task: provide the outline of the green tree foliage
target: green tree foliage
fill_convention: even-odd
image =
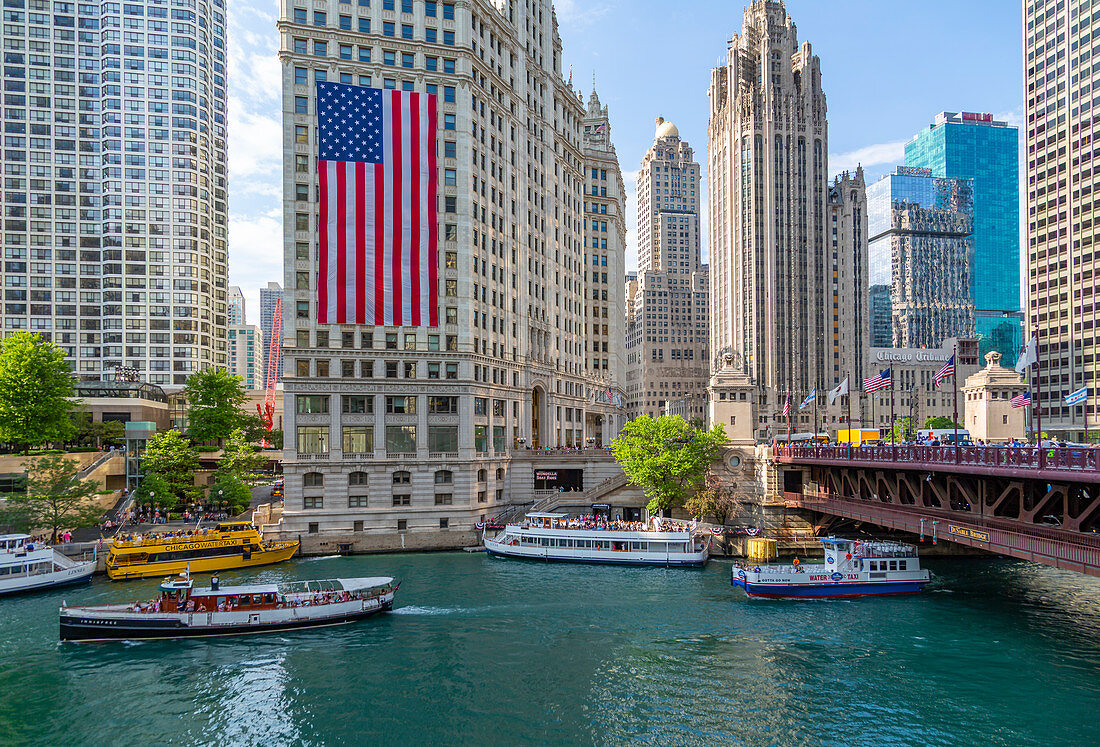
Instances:
[[[56,542],[58,533],[64,529],[73,529],[96,524],[103,512],[94,502],[93,497],[98,489],[96,480],[82,480],[77,477],[79,466],[78,461],[59,455],[49,455],[23,464],[28,471],[27,491],[6,496],[5,518],[11,525],[24,531],[31,531],[45,528],[50,531],[51,542]]]
[[[219,472],[216,482],[210,489],[209,500],[213,502],[227,504],[229,515],[236,515],[248,508],[251,498],[251,491],[248,485],[236,474]]]
[[[249,442],[243,430],[239,428],[231,433],[224,447],[222,457],[217,468],[219,479],[224,475],[231,475],[246,483],[250,481],[252,474],[260,471],[267,462],[267,458],[260,453],[259,448]]]
[[[191,374],[185,388],[188,405],[188,434],[195,442],[214,441],[221,445],[235,429],[249,427],[256,418],[247,414],[245,407],[248,397],[241,377],[229,374],[225,369],[213,368]]]
[[[934,416],[926,419],[924,423],[924,428],[929,429],[950,429],[957,428],[961,430],[966,428],[962,424],[958,424],[949,417],[945,416]]]
[[[714,518],[716,524],[725,524],[727,519],[740,513],[741,503],[736,498],[732,487],[724,485],[719,477],[710,471],[706,476],[704,482],[684,500],[684,510],[693,516],[699,519],[709,516]]]
[[[649,499],[647,507],[652,514],[683,505],[685,498],[702,484],[706,473],[718,455],[720,446],[728,441],[721,424],[708,431],[694,428],[680,416],[654,418],[649,416],[642,416],[626,425],[620,435],[611,445],[614,456],[632,482],[642,488]]]
[[[187,440],[176,429],[158,433],[149,439],[147,446],[141,457],[142,468],[146,475],[139,493],[139,499],[153,491],[157,494],[153,500],[144,502],[159,503],[164,506],[170,508],[181,502],[186,503],[195,499],[199,491],[194,485],[194,476],[199,464],[198,455]],[[158,479],[151,485],[146,485],[154,474]]]
[[[905,440],[911,436],[910,419],[909,417],[904,417],[895,419],[893,430],[893,442],[899,442]]]
[[[49,442],[65,441],[74,430],[69,414],[73,406],[73,379],[63,351],[36,333],[19,332],[3,340],[0,350],[0,440],[18,444],[28,453],[30,447]]]
[[[78,446],[86,446],[101,449],[112,445],[121,446],[125,441],[125,425],[120,421],[114,421],[98,422],[93,420],[91,414],[86,410],[78,410],[71,413],[72,420],[75,430],[70,442]]]

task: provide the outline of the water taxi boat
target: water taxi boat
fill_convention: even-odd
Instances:
[[[194,588],[189,573],[162,582],[159,598],[141,603],[94,606],[61,606],[60,611],[60,640],[65,641],[93,642],[91,641],[225,636],[347,624],[368,616],[391,609],[398,584],[390,577],[349,578],[221,587],[215,576],[209,588]]]
[[[95,571],[96,563],[94,557],[85,561],[73,560],[43,543],[33,542],[28,534],[0,534],[0,595],[31,591],[81,582],[89,580]]]
[[[696,536],[694,522],[673,521],[654,517],[647,523],[639,522],[605,521],[596,517],[575,517],[562,513],[529,513],[523,522],[507,524],[495,537],[484,539],[485,550],[491,556],[558,561],[628,565],[683,566],[699,567],[705,564],[709,555],[710,539],[700,534]]]
[[[745,567],[735,565],[731,579],[732,586],[742,587],[750,597],[793,598],[844,598],[864,596],[918,593],[930,580],[929,571],[921,569],[916,548],[907,544],[889,541],[858,541],[830,537],[821,539],[825,553],[824,563],[812,565],[800,564]]]
[[[298,540],[266,541],[250,521],[220,522],[212,529],[192,529],[133,536],[126,535],[113,539],[106,563],[109,579],[120,580],[153,577],[178,574],[188,569],[192,572],[211,572],[257,566],[280,562],[291,558],[299,548]]]

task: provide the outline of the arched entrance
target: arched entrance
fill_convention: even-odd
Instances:
[[[544,396],[544,392],[541,387],[534,387],[532,391],[531,410],[531,444],[532,448],[537,449],[541,448],[541,415]]]

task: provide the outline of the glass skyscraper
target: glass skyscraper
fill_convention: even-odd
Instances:
[[[1006,366],[1014,364],[1021,346],[1019,266],[1019,218],[1018,129],[993,119],[991,114],[943,112],[936,116],[934,123],[917,134],[905,147],[905,166],[931,169],[932,176],[973,179],[974,207],[974,264],[971,278],[976,330],[980,340],[980,356],[994,348],[1003,354]]]
[[[182,386],[191,372],[226,363],[227,224],[226,101],[226,23],[223,0],[140,0],[91,4],[44,0],[4,0],[4,147],[0,154],[4,175],[4,302],[0,309],[3,335],[29,328],[62,347],[81,379],[110,378],[118,368],[136,368],[141,378],[158,385]]]

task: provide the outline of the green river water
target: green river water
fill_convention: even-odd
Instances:
[[[1100,580],[1032,564],[1005,560],[931,559],[933,583],[918,596],[844,601],[749,600],[729,584],[730,562],[715,559],[703,570],[619,568],[500,560],[464,552],[304,559],[265,569],[221,574],[223,583],[392,574],[403,582],[392,613],[343,627],[236,638],[138,643],[58,644],[58,604],[119,602],[154,596],[157,581],[110,583],[99,576],[91,585],[0,600],[0,744],[571,744],[1084,744],[1100,743]]]

